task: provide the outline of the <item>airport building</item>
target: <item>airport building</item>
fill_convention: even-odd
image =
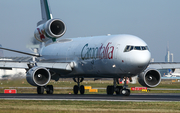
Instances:
[[[12,79],[16,78],[20,78],[19,77],[21,78],[26,76],[26,70],[24,69],[20,69],[12,68],[12,70],[2,69],[0,69],[0,79],[9,79],[14,78]],[[31,60],[34,58],[30,57],[0,57],[0,61],[19,61],[24,62],[22,61],[27,62],[33,61]]]
[[[165,70],[160,70],[160,72],[163,78],[164,77],[180,77],[180,69],[163,69]],[[173,53],[170,53],[169,47],[168,45],[166,49],[165,62],[173,62],[174,61],[173,58]]]

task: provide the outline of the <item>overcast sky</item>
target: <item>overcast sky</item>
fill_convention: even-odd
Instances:
[[[153,58],[157,61],[164,61],[166,53],[166,47],[169,42],[170,52],[174,54],[174,61],[180,61],[180,0],[50,0],[51,9],[53,14],[53,17],[62,19],[65,23],[67,28],[67,33],[61,38],[71,38],[80,37],[101,35],[112,34],[129,34],[137,36],[144,40],[148,45],[150,49]],[[36,27],[37,22],[41,20],[40,1],[38,0],[0,0],[0,44],[4,47],[30,52],[26,45],[30,44],[30,40],[34,35],[34,31]],[[4,56],[25,56],[20,54],[9,52],[4,52]]]

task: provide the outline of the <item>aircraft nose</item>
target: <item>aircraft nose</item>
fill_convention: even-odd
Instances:
[[[143,68],[147,67],[148,63],[149,64],[151,57],[151,53],[148,51],[142,51],[144,52],[139,52],[139,53],[134,55],[133,58],[134,56],[133,60],[134,58],[133,62],[135,62],[133,64],[138,66],[138,68]]]

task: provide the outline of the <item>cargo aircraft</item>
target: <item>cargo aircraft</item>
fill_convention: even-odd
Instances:
[[[136,36],[126,34],[116,35],[96,36],[77,38],[70,38],[60,39],[65,33],[66,27],[63,21],[57,18],[53,18],[50,8],[48,0],[40,0],[41,6],[42,20],[37,23],[37,28],[35,29],[34,36],[38,41],[42,42],[42,46],[38,54],[33,53],[29,53],[11,49],[0,47],[2,49],[32,56],[37,57],[38,60],[35,62],[4,61],[0,61],[0,68],[2,69],[23,68],[27,70],[26,74],[26,78],[29,84],[37,87],[37,94],[43,94],[44,90],[49,94],[53,94],[53,86],[48,84],[50,80],[54,80],[58,81],[60,77],[61,78],[71,78],[78,84],[73,87],[74,94],[78,94],[79,91],[81,95],[85,93],[84,85],[79,84],[86,78],[113,78],[113,84],[108,86],[106,90],[108,95],[113,95],[114,93],[129,96],[130,92],[126,83],[128,77],[130,79],[134,76],[138,76],[139,83],[144,86],[151,87],[156,87],[160,83],[161,79],[161,75],[157,69],[167,68],[172,67],[170,68],[180,67],[180,66],[175,64],[155,63],[150,63],[151,54],[146,43],[141,39]],[[119,86],[118,78],[125,79],[124,86]]]

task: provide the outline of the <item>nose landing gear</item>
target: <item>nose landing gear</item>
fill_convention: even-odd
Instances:
[[[126,84],[127,78],[125,77],[124,85],[122,86],[117,86],[118,83],[119,85],[118,78],[114,78],[113,81],[114,85],[112,86],[107,86],[107,90],[106,91],[108,95],[113,95],[115,91],[116,93],[116,95],[122,94],[124,96],[129,96],[130,94],[130,90],[126,88],[128,87]]]
[[[128,96],[130,95],[130,90],[128,89],[122,89],[121,93],[123,94],[121,95]]]

